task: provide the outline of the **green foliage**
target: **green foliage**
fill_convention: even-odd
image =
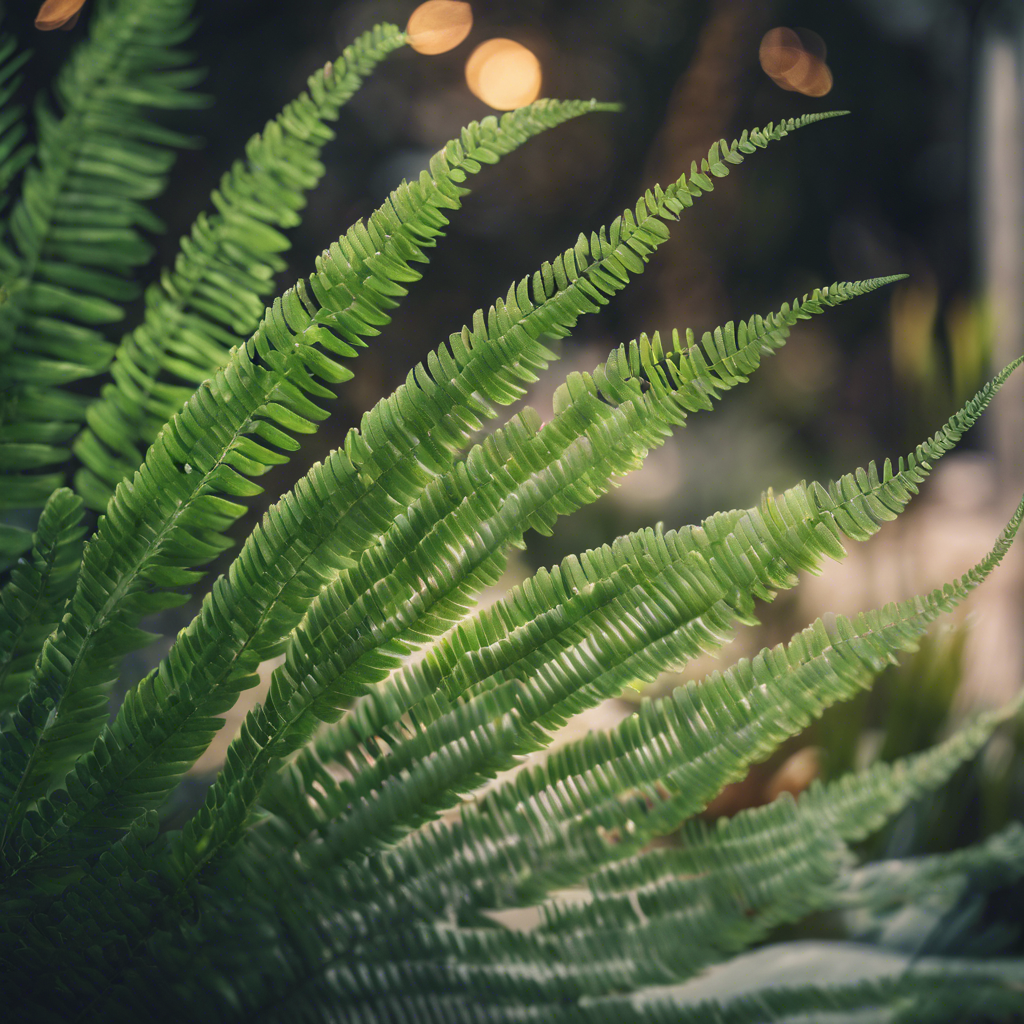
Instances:
[[[900,515],[936,462],[959,442],[1021,360],[1010,365],[905,459],[765,496],[754,508],[717,513],[695,527],[645,529],[541,571],[484,610],[475,598],[502,577],[510,551],[604,493],[694,415],[748,379],[799,323],[895,279],[838,284],[704,335],[641,336],[559,387],[548,422],[527,405],[496,430],[485,423],[522,398],[582,316],[603,308],[655,254],[674,220],[750,154],[829,114],[809,115],[714,144],[706,159],[520,281],[434,351],[266,513],[161,662],[110,713],[109,696],[125,655],[153,642],[143,620],[189,599],[270,467],[286,462],[320,423],[359,350],[382,331],[480,170],[542,132],[612,104],[547,100],[471,125],[317,259],[314,271],[264,307],[290,227],[324,171],[319,157],[342,106],[377,64],[407,41],[394,25],[367,31],[251,142],[184,239],[174,266],[147,289],[140,322],[113,346],[101,329],[119,319],[150,248],[138,230],[160,227],[141,202],[162,189],[181,136],[158,126],[152,109],[196,106],[195,75],[175,48],[190,32],[186,0],[107,0],[57,85],[57,107],[36,103],[36,152],[24,144],[23,111],[11,103],[21,58],[10,40],[0,44],[0,181],[23,177],[1,247],[4,501],[22,517],[42,507],[34,533],[10,523],[0,541],[15,564],[0,594],[0,956],[9,1011],[37,1021],[141,1019],[435,1021],[780,1020],[826,1010],[884,1008],[922,1020],[949,1020],[951,990],[965,1012],[997,1013],[1012,1004],[1022,965],[950,959],[791,983],[773,974],[770,994],[735,985],[727,962],[708,996],[679,985],[814,910],[842,909],[864,936],[889,936],[892,916],[942,882],[947,911],[963,898],[968,876],[1000,884],[1019,877],[1018,832],[949,860],[857,869],[850,846],[946,780],[1017,707],[981,716],[939,745],[708,827],[694,819],[721,789],[836,703],[851,699],[996,569],[1019,530],[1023,502],[987,557],[960,579],[929,594],[855,617],[820,619],[787,643],[651,702],[615,729],[567,744],[524,766],[571,716],[721,645],[775,595]],[[247,717],[203,803],[180,829],[161,828],[160,815],[264,660],[282,655],[263,701]],[[502,923],[503,911],[539,906],[540,924],[521,932]],[[104,510],[87,540],[83,507]],[[110,372],[93,391],[65,385]],[[82,466],[64,487],[70,445]]]

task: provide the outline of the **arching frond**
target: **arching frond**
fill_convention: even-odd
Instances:
[[[204,99],[189,91],[202,74],[182,66],[182,54],[175,47],[190,35],[193,0],[119,0],[102,5],[90,20],[89,39],[78,46],[56,81],[56,111],[45,99],[36,104],[38,147],[9,220],[11,246],[2,272],[7,299],[0,307],[0,359],[8,382],[0,398],[0,464],[9,474],[0,497],[0,509],[39,509],[64,476],[57,467],[69,457],[67,443],[81,424],[86,399],[61,393],[60,386],[105,371],[113,351],[99,327],[122,318],[121,302],[135,296],[134,269],[149,259],[153,249],[137,229],[160,231],[163,224],[139,202],[161,193],[177,147],[189,143],[186,137],[153,124],[147,115],[154,109],[195,107]]]
[[[795,922],[811,911],[871,902],[872,877],[892,877],[892,862],[849,873],[851,856],[844,841],[877,829],[924,792],[935,788],[978,751],[999,723],[1019,711],[1020,701],[994,714],[983,715],[942,744],[922,754],[844,777],[841,782],[818,787],[795,801],[786,794],[768,806],[745,810],[710,827],[695,819],[681,829],[681,846],[652,850],[610,863],[586,879],[592,897],[585,903],[562,903],[556,898],[543,906],[546,932],[597,937],[606,948],[616,948],[615,932],[624,927],[637,930],[670,926],[678,941],[697,949],[688,966],[689,974],[755,943],[778,924]],[[1020,835],[1010,834],[992,847],[932,858],[905,869],[904,893],[910,893],[942,874],[988,864],[1020,847]],[[859,808],[842,821],[830,821],[821,812],[841,791],[851,809],[855,792]],[[891,899],[902,896],[900,886],[875,885]],[[861,832],[860,824],[868,807],[874,816]]]
[[[721,788],[836,700],[847,699],[866,685],[897,651],[911,647],[929,623],[963,599],[999,563],[1021,522],[1022,505],[989,556],[957,582],[928,595],[849,620],[815,623],[791,642],[699,684],[688,684],[662,700],[645,704],[640,714],[607,734],[594,734],[562,748],[547,760],[484,796],[478,809],[464,809],[460,822],[451,828],[418,833],[391,867],[429,905],[446,906],[454,883],[464,907],[513,905],[534,900],[644,846],[651,836],[666,833],[701,809]],[[992,714],[915,764],[914,772],[903,775],[901,768],[876,768],[844,798],[841,786],[820,800],[833,816],[826,823],[844,839],[863,838],[927,785],[937,785],[985,740],[1003,714]],[[322,822],[310,845],[322,865],[347,855],[351,842],[344,812],[337,822]],[[400,801],[403,785],[411,785],[414,774],[384,790],[379,800]],[[614,843],[601,838],[613,829],[618,835]],[[521,700],[515,709],[529,722]]]
[[[839,892],[834,904],[842,908],[844,928],[852,939],[896,949],[916,955],[935,954],[981,955],[1015,946],[1022,934],[1020,924],[1009,914],[986,921],[986,910],[999,890],[1006,890],[1024,878],[1024,825],[1015,821],[980,844],[942,854],[891,859],[842,871],[839,881]]]
[[[547,529],[556,516],[568,512],[605,491],[613,474],[638,463],[691,408],[707,406],[709,397],[739,381],[757,365],[761,352],[779,346],[789,323],[876,286],[872,283],[824,289],[776,315],[718,333],[718,349],[709,333],[702,348],[679,345],[667,356],[657,345],[634,346],[634,373],[618,372],[618,388],[607,387],[621,405],[602,404],[582,377],[569,381],[570,396],[557,402],[556,418],[542,429],[500,431],[470,453],[466,462],[432,483],[369,551],[316,598],[274,677],[267,702],[251,714],[236,745],[239,762],[231,761],[208,799],[208,809],[230,805],[232,788],[249,795],[234,804],[239,827],[241,808],[252,801],[269,768],[303,744],[320,721],[332,721],[346,703],[380,680],[415,643],[443,632],[466,610],[467,598],[499,574],[505,551],[532,525]],[[415,820],[434,806],[422,793],[398,798]],[[450,803],[460,789],[440,785],[444,773],[430,783]],[[383,814],[379,807],[370,815],[381,824],[399,813]],[[642,370],[653,383],[644,392],[636,378]],[[368,841],[375,831],[369,827],[352,831]],[[502,760],[491,757],[487,771],[492,773]],[[519,736],[519,747],[531,742]],[[195,842],[206,851],[206,839]],[[246,761],[254,768],[240,771]]]
[[[543,743],[543,733],[637,679],[652,681],[659,673],[723,642],[735,620],[751,620],[751,594],[769,598],[774,588],[793,585],[798,568],[815,568],[823,554],[843,557],[836,522],[862,540],[903,507],[934,461],[973,423],[1005,378],[1001,375],[893,473],[888,463],[880,477],[873,465],[825,488],[800,485],[748,512],[714,516],[700,527],[666,534],[647,530],[563,563],[554,574],[544,572],[459,628],[430,651],[427,659],[400,672],[378,692],[370,692],[352,714],[322,736],[275,785],[284,789],[267,799],[287,819],[286,807],[294,808],[296,827],[308,827],[310,808],[292,792],[298,784],[323,807],[324,825],[359,799],[367,799],[389,779],[410,770],[431,746],[434,719],[458,719],[462,711],[437,694],[444,687],[454,698],[471,699],[498,686],[503,692],[503,713],[514,713],[520,722],[517,752],[524,753]],[[325,678],[343,679],[336,642],[346,626],[335,610],[327,619],[337,631],[290,675],[301,679],[315,665],[332,665]],[[351,785],[322,779],[317,760],[338,761],[356,778]],[[388,784],[387,797],[393,808],[406,804],[400,785]],[[346,837],[370,841],[373,829],[346,829]],[[393,813],[377,807],[378,821],[390,821]],[[368,768],[359,749],[365,741],[371,763]],[[389,753],[382,757],[377,740],[388,742]],[[593,751],[598,763],[610,752]],[[424,794],[420,792],[414,805],[422,809]],[[413,728],[401,723],[410,712]]]
[[[609,731],[587,733],[536,759],[571,716],[719,646],[779,592],[901,514],[938,459],[955,446],[1024,357],[1013,362],[911,455],[822,484],[802,484],[684,529],[642,529],[537,573],[486,610],[473,601],[501,575],[511,550],[611,488],[689,418],[750,377],[799,322],[897,278],[829,285],[773,312],[703,334],[643,335],[558,387],[548,421],[527,405],[490,433],[482,430],[558,357],[548,345],[614,299],[668,237],[670,222],[753,151],[829,114],[812,114],[714,144],[705,160],[524,278],[442,343],[267,512],[158,667],[130,689],[111,720],[108,694],[124,655],[146,644],[145,617],[184,602],[272,467],[287,461],[319,423],[359,349],[382,330],[468,190],[468,177],[544,130],[613,104],[543,101],[471,125],[317,259],[314,272],[263,309],[289,228],[323,171],[319,156],[341,105],[406,35],[390,24],[367,31],[252,141],[147,297],[144,321],[116,350],[112,381],[95,401],[62,386],[105,369],[114,350],[104,339],[161,224],[140,203],[160,189],[181,136],[149,121],[149,109],[200,103],[177,47],[189,35],[191,0],[93,0],[92,32],[58,81],[57,109],[39,102],[39,150],[0,242],[0,465],[11,471],[0,502],[24,526],[52,489],[31,541],[13,524],[0,530],[0,561],[27,550],[0,592],[0,957],[6,1014],[44,1024],[199,1019],[215,1024],[334,1019],[371,1024],[669,1021],[943,1020],[1020,1008],[1024,961],[973,959],[1018,934],[1002,914],[991,928],[969,925],[997,887],[1024,877],[1024,828],[955,855],[857,868],[851,847],[972,758],[1024,701],[982,714],[935,747],[708,825],[695,818],[723,788],[834,704],[854,696],[995,570],[1024,522],[1024,499],[988,555],[951,585],[850,618],[825,616],[784,644],[651,701]],[[284,655],[213,782],[185,778],[264,659]],[[12,91],[20,59],[0,37],[0,191],[28,165]],[[880,946],[808,943],[734,955],[817,910]],[[75,434],[79,495],[58,485]],[[106,510],[83,547],[83,505]]]
[[[12,102],[21,80],[20,70],[31,56],[27,50],[17,54],[17,40],[12,36],[0,32],[0,213],[6,208],[10,200],[10,186],[34,153],[34,146],[24,141],[27,131],[23,121],[24,107]],[[60,433],[60,428],[47,423],[30,424],[28,429],[9,424],[4,432],[7,441],[4,469],[26,468],[49,454],[46,446],[54,433]],[[14,523],[0,523],[0,573],[8,569],[15,559],[32,546],[32,531]],[[5,221],[0,227],[0,276],[5,282],[18,261],[7,237],[7,226]],[[12,387],[4,360],[0,360],[0,397]],[[9,300],[5,285],[0,292],[0,303]]]
[[[486,410],[475,396],[477,391],[493,401],[508,402],[519,396],[522,386],[509,387],[518,378],[532,379],[531,363],[548,355],[538,341],[540,333],[556,327],[564,332],[581,313],[594,306],[587,296],[597,288],[600,295],[620,290],[629,273],[624,267],[636,259],[636,246],[643,248],[645,255],[663,239],[650,226],[675,215],[703,190],[683,175],[668,188],[651,193],[639,204],[636,219],[628,212],[609,228],[609,238],[596,234],[589,243],[584,239],[562,257],[554,269],[549,267],[534,277],[534,292],[539,301],[530,303],[526,281],[511,291],[508,303],[498,305],[492,310],[485,328],[482,313],[476,318],[473,335],[467,329],[451,338],[453,358],[446,350],[430,363],[431,375],[411,375],[406,387],[398,391],[392,400],[382,403],[364,419],[361,432],[349,434],[344,451],[332,456],[332,484],[336,490],[343,479],[365,480],[368,474],[378,475],[390,492],[392,516],[421,489],[432,474],[420,471],[418,481],[415,466],[436,466],[439,457],[450,464],[456,450],[466,437],[466,416],[475,417]],[[97,750],[97,769],[109,782],[100,787],[91,787],[95,799],[76,805],[86,814],[102,799],[104,790],[131,790],[133,765],[145,763],[148,744],[140,740],[136,716],[148,717],[157,709],[166,726],[168,717],[183,724],[171,728],[172,735],[177,732],[176,747],[187,754],[173,757],[166,736],[161,741],[167,751],[163,758],[174,767],[168,777],[168,785],[210,740],[217,724],[209,715],[221,712],[234,701],[238,688],[252,682],[252,677],[233,661],[238,639],[245,636],[245,655],[251,664],[269,652],[249,643],[252,635],[238,630],[237,620],[253,613],[242,612],[228,597],[233,586],[230,579],[219,583],[220,593],[216,593],[207,608],[212,618],[196,620],[199,631],[213,626],[228,642],[227,648],[220,641],[198,643],[198,637],[186,635],[190,639],[176,650],[205,650],[205,657],[216,657],[228,666],[228,674],[210,676],[208,665],[201,673],[194,664],[188,670],[198,684],[210,688],[205,696],[200,692],[188,693],[189,681],[144,681],[135,695],[130,694],[114,728],[116,735],[120,726],[125,731],[124,738],[111,745],[102,740],[102,754]],[[461,143],[455,155],[464,159],[487,154],[498,145],[492,140],[505,131],[510,144],[521,142],[523,118],[528,117],[531,107],[520,116],[508,115],[497,126],[494,121],[485,127],[493,136],[477,143],[476,149],[467,151]],[[812,116],[748,134],[724,149],[731,163],[742,161],[742,154],[819,117]],[[278,369],[290,367],[293,374],[303,357],[315,349],[300,344],[297,352],[282,338],[276,361],[261,351],[264,361]],[[340,311],[329,307],[316,314],[315,319],[345,333],[353,330],[342,305]],[[228,434],[232,421],[222,414],[214,420],[207,410],[196,410],[198,422],[209,422],[208,430],[219,436]],[[587,105],[549,104],[535,105],[537,118],[559,118],[562,107],[568,107],[570,115],[589,109]],[[176,519],[188,519],[179,506],[170,504],[174,493],[166,486],[153,495],[150,504],[161,502],[167,506],[167,516]],[[265,379],[250,381],[246,393],[247,404],[240,409],[248,423],[255,419],[253,394],[268,383]],[[119,814],[130,820],[140,807],[134,800],[122,811],[112,811],[123,798],[118,797],[102,805],[111,809],[102,816],[105,822]],[[324,498],[311,488],[306,495],[306,501],[314,504],[308,519],[316,522],[324,505]],[[435,381],[452,372],[456,381],[465,380],[452,393],[442,390]],[[48,823],[32,844],[37,851],[50,844],[54,838]],[[260,571],[277,560],[266,557],[261,547],[265,535],[254,538],[253,551],[259,550]],[[479,568],[479,579],[494,578],[497,562],[485,560]],[[152,800],[156,788],[151,774],[147,774],[145,786],[141,790],[146,801]],[[173,453],[175,462],[182,463],[187,440],[178,437]],[[197,450],[195,456],[201,471],[213,460],[205,450]],[[548,486],[557,485],[561,475],[564,490],[566,468],[552,468],[546,472],[555,474]],[[380,529],[380,510],[368,502],[367,510],[374,518],[369,521]],[[737,343],[733,339],[722,354],[727,364],[735,355]],[[61,816],[49,807],[42,807],[43,822],[48,822]],[[495,371],[494,349],[502,353],[506,369]],[[382,244],[386,253],[388,245],[401,254],[393,232]],[[306,399],[305,405],[294,411],[309,416],[317,408]],[[574,456],[566,449],[565,458],[579,462],[586,447],[581,447]],[[132,494],[133,504],[138,508],[143,493],[137,486]],[[222,502],[216,506],[216,518],[225,518],[226,505]],[[310,280],[314,286],[327,280],[322,266],[321,273]],[[197,399],[222,378],[219,374],[198,393]],[[162,445],[160,437],[147,459],[147,467]],[[246,450],[240,465],[252,465],[252,452]],[[358,293],[339,285],[335,292],[350,296]],[[531,501],[548,500],[532,493],[533,486],[528,479],[525,485],[531,489]],[[583,252],[588,246],[596,262],[589,263]],[[291,304],[292,316],[299,316],[298,299]],[[513,343],[519,351],[515,359],[506,349]],[[224,825],[224,836],[234,835],[235,827]],[[307,326],[303,336],[305,340],[318,329]],[[627,248],[632,254],[624,265],[621,254]],[[255,609],[267,607],[261,593]],[[817,295],[811,306],[819,309],[822,299]],[[514,511],[511,502],[502,514],[507,517]],[[231,371],[241,354],[237,354],[225,372]],[[840,291],[828,301],[840,300],[846,295]],[[307,367],[315,371],[321,367],[306,360]],[[194,398],[183,412],[189,413],[196,403]],[[365,262],[369,268],[377,257],[371,255]],[[179,415],[167,429],[172,430],[181,419]],[[402,463],[403,452],[415,457]],[[255,341],[266,341],[261,329]],[[525,358],[530,349],[537,353],[532,359]],[[799,318],[799,313],[791,314],[787,307],[784,315]],[[192,439],[197,432],[193,426],[187,436]],[[421,179],[421,187],[428,188],[428,179]],[[250,589],[257,573],[250,572]],[[172,708],[169,703],[172,695],[178,700]],[[283,334],[290,341],[299,335]],[[290,530],[293,544],[298,533]],[[117,746],[123,752],[119,755],[112,754]],[[344,344],[334,338],[334,348]],[[238,362],[239,370],[249,364]],[[485,497],[481,502],[486,507],[489,499]],[[129,758],[130,765],[124,764],[123,757]],[[251,803],[254,792],[244,802]],[[185,509],[188,498],[181,498]],[[272,577],[268,582],[273,595]],[[723,165],[718,173],[727,173]],[[234,419],[242,418],[234,411]],[[474,334],[481,335],[474,343]],[[717,386],[724,386],[724,377]],[[265,614],[259,611],[257,620]],[[182,490],[178,476],[178,490]]]
[[[878,909],[913,900],[927,894],[934,884],[954,876],[990,875],[997,885],[1008,884],[1024,874],[1024,825],[1015,821],[981,843],[946,853],[886,860],[867,864],[844,872],[841,897],[844,903]]]
[[[289,245],[278,229],[297,225],[306,193],[315,187],[325,171],[318,155],[335,133],[327,126],[378,63],[406,42],[403,32],[385,23],[362,34],[335,60],[309,78],[308,88],[248,143],[245,159],[232,166],[210,198],[217,212],[200,216],[183,242],[173,269],[147,290],[144,322],[120,341],[111,368],[113,380],[86,412],[88,426],[73,447],[83,464],[75,485],[93,508],[104,508],[118,482],[135,471],[161,426],[179,410],[195,387],[226,362],[230,349],[254,332],[265,309],[261,297],[273,287],[272,275],[286,266],[278,254]]]
[[[138,646],[127,629],[157,602],[184,599],[160,591],[195,579],[190,569],[224,548],[221,533],[245,508],[215,494],[246,495],[259,490],[248,478],[287,458],[252,440],[251,433],[286,451],[298,446],[290,434],[310,431],[324,413],[309,397],[329,394],[310,374],[336,383],[351,372],[315,347],[319,344],[335,354],[354,355],[356,351],[325,328],[312,326],[309,311],[316,306],[300,282],[263,322],[254,339],[234,353],[227,367],[205,384],[159,436],[134,482],[122,484],[85,556],[79,616],[93,627],[87,636],[54,634],[43,653],[50,670],[38,677],[39,687],[57,690],[70,662],[78,677],[62,698],[63,728],[42,743],[62,749],[61,764],[103,725],[102,695],[112,676],[113,651],[107,648],[100,672],[89,661],[105,632]],[[363,508],[374,515],[375,477],[365,444],[352,455],[354,443],[338,451],[274,511],[250,539],[228,577],[218,581],[199,618],[182,637],[168,664],[129,695],[110,737],[102,737],[90,762],[91,796],[72,805],[78,817],[96,810],[105,825],[130,822],[142,808],[156,804],[210,741],[220,724],[213,716],[231,707],[239,690],[253,684],[256,663],[271,655],[328,576],[347,563],[336,532],[343,515],[350,527],[356,499],[370,497]],[[393,277],[413,259],[426,259],[421,247],[447,223],[438,207],[457,205],[464,168],[493,161],[544,129],[600,107],[594,103],[545,101],[466,129],[462,141],[435,156],[433,178],[425,173],[415,186],[402,185],[371,222],[375,242],[358,223],[338,247],[320,258],[311,284],[348,324],[337,328],[353,338],[357,329],[373,334],[367,283],[386,270]],[[34,850],[50,845],[71,823],[50,830],[69,809],[49,801],[40,806]],[[163,717],[160,763],[168,767],[161,790],[140,722],[156,713]],[[119,604],[101,609],[103,630],[96,627],[96,593],[116,594]],[[406,469],[400,465],[392,475],[377,469],[384,485],[397,486]],[[443,427],[454,401],[435,406]],[[465,422],[456,408],[451,419],[463,432]],[[468,373],[479,375],[482,368],[471,360]],[[211,630],[221,639],[206,643]],[[53,756],[39,752],[43,764]]]
[[[457,929],[430,919],[446,919],[445,898],[456,908],[475,896],[477,885],[465,861],[449,877],[438,879],[410,847],[310,876],[295,859],[242,862],[250,868],[239,888],[254,917],[238,919],[232,884],[221,877],[216,888],[225,894],[227,917],[218,925],[215,917],[196,970],[180,972],[188,999],[207,1001],[214,996],[199,966],[212,956],[216,991],[233,993],[231,1003],[254,1013],[269,1004],[300,1007],[308,994],[329,991],[351,1010],[370,999],[409,990],[446,996],[470,986],[478,1001],[496,1000],[496,1006],[586,1005],[575,1002],[584,993],[592,999],[624,988],[654,996],[639,986],[676,982],[763,934],[769,925],[846,899],[832,883],[848,858],[836,832],[820,812],[831,800],[827,793],[747,811],[715,828],[690,824],[683,849],[659,850],[607,866],[592,878],[593,897],[589,906],[552,909],[546,930],[523,935],[499,929]],[[936,749],[832,784],[855,811],[841,820],[839,830],[856,830],[864,809],[876,803],[890,815],[927,787],[940,781],[977,748],[1011,709],[983,717]],[[289,965],[284,975],[261,966],[283,960]],[[315,908],[337,907],[337,915],[326,919]],[[267,933],[255,926],[281,914]],[[406,871],[410,851],[421,874]],[[373,965],[389,964],[383,976]]]
[[[17,564],[0,594],[0,713],[8,713],[24,694],[40,645],[55,627],[74,587],[80,563],[84,530],[81,501],[67,489],[59,489],[50,496],[33,537],[32,549],[28,557]]]

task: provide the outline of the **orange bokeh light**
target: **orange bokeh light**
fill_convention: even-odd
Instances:
[[[420,53],[430,55],[442,53],[454,48],[468,36],[473,24],[472,10],[469,3],[452,0],[428,0],[415,9],[409,19],[406,30],[410,47]]]
[[[86,0],[45,0],[38,12],[34,23],[35,27],[42,31],[50,31],[56,29],[71,29],[77,21],[80,10]]]
[[[511,110],[533,102],[539,96],[542,80],[541,66],[538,59],[526,46],[506,38],[495,38],[480,44],[473,52],[467,61],[465,69],[466,81],[473,94],[495,109]]]
[[[814,97],[823,96],[831,90],[833,82],[832,75],[824,60],[826,52],[825,43],[819,35],[809,30],[778,27],[765,34],[759,47],[759,58],[762,69],[781,88]]]

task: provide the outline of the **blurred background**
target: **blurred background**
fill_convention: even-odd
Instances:
[[[788,345],[709,417],[699,416],[615,493],[572,517],[552,538],[533,538],[513,577],[658,519],[672,528],[724,508],[752,505],[767,486],[780,490],[803,478],[827,479],[870,461],[904,454],[936,429],[989,375],[1022,351],[1024,148],[1022,129],[1024,6],[995,0],[758,0],[496,0],[473,3],[473,30],[458,47],[434,57],[404,50],[384,64],[342,114],[325,178],[294,238],[282,287],[311,270],[315,256],[359,217],[366,216],[402,177],[413,177],[463,124],[495,112],[466,86],[466,62],[479,44],[499,36],[519,42],[537,58],[541,95],[619,101],[623,112],[585,117],[545,135],[482,175],[423,276],[379,341],[364,353],[310,453],[323,456],[374,402],[402,382],[411,366],[519,278],[634,204],[643,188],[675,179],[717,139],[812,110],[850,110],[849,117],[814,126],[752,158],[684,216],[641,279],[600,314],[586,318],[530,401],[549,415],[551,394],[569,369],[587,369],[642,331],[708,330],[728,320],[763,313],[828,282],[906,272],[910,280],[799,326]],[[1004,566],[916,656],[882,680],[876,693],[837,711],[724,796],[714,811],[726,812],[880,756],[895,757],[933,742],[969,709],[1006,701],[1024,679],[1024,559],[1019,543]],[[827,610],[849,614],[928,589],[963,572],[988,550],[1024,491],[1024,388],[1012,381],[960,451],[947,457],[910,513],[838,564],[763,610],[764,626],[739,635],[724,660],[779,642]],[[194,47],[214,104],[177,122],[205,140],[180,158],[175,183],[156,209],[170,227],[158,244],[164,263],[243,144],[358,33],[385,19],[403,26],[417,5],[411,0],[200,0]],[[1007,732],[957,788],[957,808],[918,810],[880,842],[892,853],[962,843],[1023,812],[1024,773],[1016,737]],[[758,55],[766,32],[792,27],[830,77],[800,91],[768,76]],[[36,37],[36,70],[44,80],[83,27]],[[12,26],[27,35],[36,4],[8,4]],[[268,495],[277,495],[303,468],[297,463],[268,481]],[[629,712],[621,701],[580,724],[587,728]],[[240,537],[251,529],[256,511],[237,525]],[[710,663],[691,666],[686,677],[703,675]]]

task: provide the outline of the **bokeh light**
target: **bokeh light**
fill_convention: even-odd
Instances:
[[[473,94],[495,109],[511,110],[533,102],[540,94],[542,79],[541,67],[538,59],[526,46],[506,38],[493,38],[479,45],[467,60],[465,71],[466,81]]]
[[[759,58],[762,69],[781,88],[814,97],[824,96],[831,90],[833,83],[832,74],[825,62],[826,48],[824,41],[818,34],[806,29],[794,29],[778,27],[772,29],[763,36],[759,50]]]
[[[410,47],[420,53],[430,55],[443,53],[456,47],[468,36],[473,24],[472,10],[469,3],[452,0],[428,0],[415,9],[409,19],[406,30]]]
[[[71,29],[78,20],[79,14],[85,0],[45,0],[38,12],[34,23],[35,27],[42,31],[51,31],[57,29]]]

